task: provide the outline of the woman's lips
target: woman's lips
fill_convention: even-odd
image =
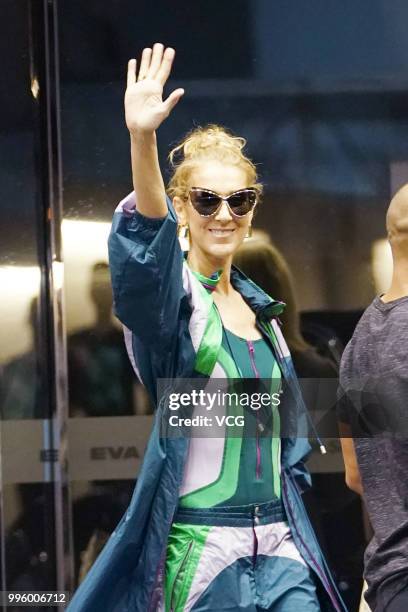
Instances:
[[[230,236],[235,230],[236,229],[209,229],[209,230],[212,234],[214,237],[218,237],[222,238]]]

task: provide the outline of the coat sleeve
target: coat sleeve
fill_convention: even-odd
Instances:
[[[283,415],[283,437],[286,438],[285,443],[285,461],[291,472],[301,492],[307,490],[311,485],[311,477],[305,463],[311,451],[311,447],[308,438],[309,426],[307,409],[301,391],[289,349],[281,331],[279,323],[274,319],[271,326],[275,336],[276,341],[278,345],[281,358],[281,364],[285,372],[285,378],[290,387],[289,402],[287,406],[287,414]]]
[[[111,232],[108,241],[110,266],[113,294],[114,312],[121,322],[139,339],[144,343],[160,342],[161,347],[172,340],[177,330],[178,317],[181,299],[184,295],[182,279],[183,257],[177,234],[177,217],[168,199],[169,212],[166,217],[158,219],[146,217],[136,210],[134,193],[130,193],[119,205],[114,215]]]
[[[306,466],[306,462],[311,452],[311,446],[306,435],[309,429],[307,408],[303,398],[295,370],[293,364],[292,358],[289,356],[287,359],[288,368],[291,375],[294,387],[295,411],[297,418],[297,425],[299,433],[295,438],[291,456],[291,464],[292,473],[299,489],[302,493],[311,487],[312,482],[310,472]]]

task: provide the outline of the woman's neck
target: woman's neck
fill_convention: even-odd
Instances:
[[[205,256],[198,254],[193,251],[188,254],[187,262],[192,270],[199,273],[208,278],[212,276],[216,271],[223,270],[215,291],[222,294],[227,294],[233,289],[230,281],[230,277],[232,261],[232,256],[222,260],[217,258],[211,259]]]

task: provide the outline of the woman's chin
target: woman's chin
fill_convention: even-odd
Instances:
[[[232,257],[235,253],[239,247],[239,245],[229,243],[223,244],[219,243],[217,244],[212,244],[207,250],[208,255],[212,258],[219,259],[226,259]]]

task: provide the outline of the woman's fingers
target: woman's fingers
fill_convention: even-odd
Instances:
[[[151,57],[150,66],[147,74],[148,78],[154,79],[159,71],[162,62],[164,47],[164,45],[160,43],[155,43],[153,47],[152,55]]]
[[[150,66],[152,54],[152,49],[150,48],[145,48],[142,53],[142,56],[139,70],[138,81],[143,80],[147,75]]]
[[[156,77],[157,80],[164,86],[170,74],[175,55],[174,49],[168,47],[165,51],[158,71]]]
[[[131,59],[128,64],[127,83],[128,87],[136,82],[147,78],[158,80],[163,87],[170,74],[175,54],[174,49],[170,48],[164,49],[164,45],[156,42],[152,49],[148,48],[143,49],[138,76],[136,72],[136,66],[137,64],[135,59]]]
[[[180,88],[172,92],[168,97],[163,103],[166,113],[169,114],[180,99],[184,94],[184,89]]]
[[[128,63],[127,76],[127,87],[129,87],[135,83],[136,81],[136,66],[137,64],[136,59],[130,59]]]

